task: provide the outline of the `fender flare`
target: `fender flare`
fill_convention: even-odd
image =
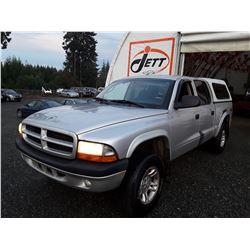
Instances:
[[[230,113],[226,112],[224,112],[221,117],[220,120],[217,130],[215,136],[215,138],[218,134],[224,121],[227,116],[231,117],[230,116]]]
[[[168,134],[165,130],[161,129],[157,130],[156,130],[144,133],[140,135],[135,138],[134,139],[131,143],[127,151],[126,158],[130,158],[137,147],[144,142],[145,142],[152,139],[159,137],[165,137],[169,144]],[[170,151],[170,148],[169,149]]]

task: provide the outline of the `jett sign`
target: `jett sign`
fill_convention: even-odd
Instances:
[[[128,76],[139,75],[146,74],[144,75],[155,74],[167,74],[171,75],[172,70],[174,47],[175,38],[162,38],[164,39],[159,39],[143,41],[130,42],[129,46],[128,69]]]

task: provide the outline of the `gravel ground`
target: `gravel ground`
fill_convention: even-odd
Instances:
[[[234,117],[230,137],[225,152],[220,155],[211,154],[205,147],[197,148],[172,162],[172,174],[170,184],[164,184],[161,197],[154,210],[147,215],[147,217],[250,217],[250,118]],[[88,193],[64,186],[38,173],[24,163],[15,147],[15,138],[17,134],[17,125],[21,120],[16,118],[16,108],[23,103],[2,103],[1,121],[2,125],[1,148],[2,165],[1,174],[1,217],[125,217],[121,206],[119,190],[101,194]]]

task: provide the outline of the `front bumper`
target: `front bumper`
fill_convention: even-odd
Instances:
[[[76,159],[72,160],[59,158],[59,157],[52,156],[38,150],[26,144],[22,138],[18,136],[16,143],[17,148],[21,151],[21,155],[25,162],[31,167],[43,174],[61,183],[74,188],[86,190],[94,192],[103,192],[111,190],[119,187],[121,183],[124,178],[128,164],[128,160],[126,159],[118,161],[114,163],[94,163],[80,160]]]

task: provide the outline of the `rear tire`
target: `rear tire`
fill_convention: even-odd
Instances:
[[[223,123],[219,132],[217,136],[213,139],[212,139],[211,143],[211,147],[214,152],[217,153],[222,153],[224,150],[227,142],[228,136],[228,132],[226,128],[225,123]]]
[[[126,213],[130,216],[142,216],[152,209],[158,200],[159,199],[164,177],[163,170],[163,165],[161,161],[157,155],[151,154],[140,161],[136,164],[132,164],[131,168],[134,168],[127,178],[126,185],[125,183],[124,198]]]

